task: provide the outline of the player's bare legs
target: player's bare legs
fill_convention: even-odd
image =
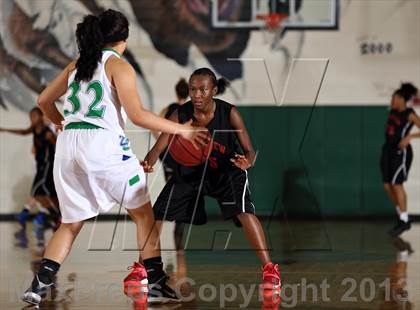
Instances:
[[[256,216],[252,214],[246,213],[242,213],[237,216],[243,227],[247,238],[250,242],[252,246],[256,251],[257,255],[261,261],[263,265],[268,264],[271,260],[268,251],[264,232],[260,222]],[[162,227],[163,222],[157,219],[156,223],[156,227],[160,234]]]
[[[139,257],[139,261],[143,263],[144,267],[136,263],[131,267],[132,271],[124,280],[124,291],[129,296],[136,295],[136,291],[144,292],[144,286],[146,285],[144,281],[147,276],[148,288],[147,300],[150,302],[180,301],[173,290],[166,284],[167,276],[163,270],[163,266],[160,249],[159,230],[156,226],[153,210],[150,201],[138,209],[126,209],[137,227],[137,240],[140,253]],[[142,302],[144,301],[144,295],[140,294]]]
[[[411,228],[411,224],[409,218],[409,216],[407,210],[407,198],[405,190],[402,184],[394,184],[396,185],[392,185],[392,190],[395,196],[399,210],[399,220],[396,226],[394,226],[392,230],[391,229],[389,233],[394,236],[398,236],[399,235],[403,232]]]
[[[263,265],[267,264],[271,261],[270,258],[267,247],[265,236],[263,229],[259,220],[255,215],[247,213],[242,213],[236,216],[241,223],[244,229],[247,238],[256,252]]]
[[[278,268],[278,265],[276,265],[271,262],[267,247],[265,236],[262,226],[258,218],[254,214],[246,213],[242,213],[236,216],[241,223],[244,229],[246,235],[251,244],[256,252],[257,255],[261,261],[263,266],[263,278],[262,283],[260,287],[265,290],[270,290],[273,292],[277,292],[280,287],[280,276]]]
[[[61,264],[65,259],[68,255],[70,251],[74,241],[83,226],[83,221],[79,222],[71,223],[62,223],[58,229],[53,235],[47,246],[44,254],[44,258],[54,261]]]
[[[141,207],[127,210],[130,216],[136,225],[137,229],[137,235],[138,247],[142,254],[143,260],[156,257],[160,257],[160,244],[158,231],[154,225],[155,222],[152,208],[150,202]],[[83,226],[83,222],[70,223],[72,224],[63,223],[54,234],[47,247],[43,258],[61,264],[68,255],[75,239]]]
[[[160,235],[162,231],[163,223],[164,222],[160,220],[156,220],[155,222],[155,226],[159,234]]]
[[[402,184],[397,184],[399,185],[392,185],[392,189],[395,196],[396,201],[401,213],[406,212],[407,212],[407,200],[406,193]]]
[[[49,197],[47,196],[41,195],[43,196],[35,196],[35,199],[40,203],[42,207],[48,209],[51,205],[51,203]]]
[[[389,183],[384,183],[384,188],[388,196],[393,203],[395,207],[399,206],[398,203],[397,198],[395,194],[394,190],[391,184]]]
[[[160,249],[159,232],[155,225],[155,221],[152,207],[150,201],[143,206],[136,209],[127,209],[130,216],[136,225],[137,229],[137,238],[138,246],[142,260],[148,259],[148,258],[160,256]]]

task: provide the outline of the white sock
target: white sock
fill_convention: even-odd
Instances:
[[[403,250],[405,251],[398,252],[397,257],[397,262],[407,262],[408,260],[409,254],[408,250]]]
[[[398,216],[402,213],[401,212],[398,205],[396,206],[395,206]]]
[[[401,212],[400,215],[400,220],[401,220],[407,223],[408,221],[408,212]]]

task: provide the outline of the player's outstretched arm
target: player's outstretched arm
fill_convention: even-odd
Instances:
[[[159,114],[160,117],[165,118],[165,116],[168,110],[168,106],[163,109],[162,110]],[[160,132],[155,131],[151,131],[152,135],[157,139],[159,137],[160,133]]]
[[[420,129],[420,117],[414,112],[412,112],[409,116],[409,121],[410,121],[415,124],[418,129]],[[420,138],[420,132],[419,132],[408,135],[411,138]]]
[[[203,128],[194,127],[189,124],[179,124],[165,119],[158,116],[144,108],[137,91],[136,80],[136,74],[131,65],[124,61],[120,60],[114,60],[109,66],[110,74],[117,91],[118,96],[129,118],[135,125],[156,131],[173,134],[179,134],[184,138],[190,140],[197,147],[205,143],[207,129]]]
[[[147,154],[145,158],[144,157],[144,161],[148,166],[149,167],[153,167],[157,161],[159,157],[159,156],[167,147],[169,143],[169,139],[170,135],[166,133],[161,133],[158,138],[156,142]],[[178,122],[178,115],[177,111],[174,111],[168,119],[174,122]]]
[[[409,121],[415,124],[417,128],[419,128],[420,130],[420,118],[415,112],[411,112],[413,113],[410,113],[409,118],[408,116]],[[413,134],[413,136],[416,135],[416,137],[420,136],[416,133],[417,134]]]
[[[244,170],[250,168],[254,164],[255,160],[256,154],[253,147],[248,133],[242,118],[239,112],[236,107],[232,107],[230,115],[230,122],[232,126],[237,132],[237,136],[240,144],[245,155],[236,154],[231,160],[236,166]]]
[[[32,133],[32,127],[30,127],[26,129],[12,129],[0,128],[0,132],[6,132],[19,135],[28,135]]]
[[[55,102],[62,96],[66,93],[68,86],[68,79],[69,75],[75,68],[75,61],[72,61],[41,93],[38,98],[38,105],[48,118],[56,125],[60,125],[64,118],[56,107]]]
[[[410,144],[411,139],[416,138],[420,138],[420,132],[418,132],[416,133],[410,134],[408,135],[400,141],[399,147],[402,149],[406,147],[406,146]],[[416,127],[420,129],[420,117],[414,112],[413,112],[409,114],[408,119],[408,120],[416,125]]]

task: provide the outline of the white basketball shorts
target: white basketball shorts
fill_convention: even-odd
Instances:
[[[121,205],[128,209],[138,208],[150,201],[144,172],[138,160],[129,147],[128,139],[124,137],[105,129],[66,129],[58,135],[54,166],[54,180],[59,201],[63,224],[81,221],[96,216],[100,213],[109,211],[114,205]]]

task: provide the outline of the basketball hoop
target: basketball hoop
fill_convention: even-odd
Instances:
[[[279,49],[279,44],[284,32],[283,22],[289,15],[282,13],[268,13],[266,14],[260,14],[255,17],[259,20],[264,20],[265,22],[261,28],[264,32],[264,39],[267,43],[267,41],[271,41],[271,49],[275,50]]]
[[[265,22],[265,26],[266,30],[273,31],[277,29],[282,27],[282,22],[286,17],[287,19],[288,15],[283,13],[269,13],[265,14],[259,14],[255,17],[259,20],[264,20]]]

